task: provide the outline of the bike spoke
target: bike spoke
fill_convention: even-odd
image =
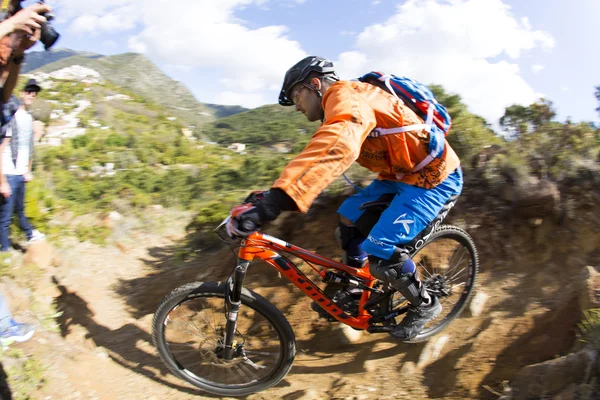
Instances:
[[[192,345],[188,343],[178,343],[170,342],[169,345],[172,346],[183,346],[187,348],[191,348],[194,349],[193,345]],[[183,349],[181,350],[175,350],[178,351],[187,351],[187,349]]]
[[[211,323],[208,319],[208,317],[204,315],[204,314],[197,310],[195,310],[197,314],[198,315],[205,321],[208,326],[212,327],[215,332],[216,330],[216,326],[214,322],[215,320],[213,315],[213,321],[212,325]],[[212,311],[211,309],[211,313],[212,315]]]
[[[456,277],[460,275],[464,270],[465,272],[465,268],[462,268],[461,270],[450,278],[447,280],[451,282],[455,280]]]
[[[254,351],[249,349],[245,349],[247,355],[251,355],[256,357],[263,356],[272,356],[278,353],[272,352],[258,351]]]
[[[248,376],[247,372],[243,370],[242,365],[243,364],[237,364],[236,368],[234,368],[234,371],[238,373],[238,375],[242,378],[241,381],[244,382],[251,382],[253,379],[249,376]]]
[[[421,270],[427,273],[429,278],[431,278],[433,275],[429,272],[425,266],[425,265],[420,262],[419,261],[418,266],[421,267]]]
[[[455,282],[459,282],[462,281],[462,283],[466,283],[466,279],[463,279],[463,277],[467,277],[469,275],[465,272],[458,276],[454,279],[450,280],[448,280],[445,282],[451,285],[455,284]]]
[[[459,263],[454,264],[454,267],[453,267],[446,272],[446,275],[452,274],[456,269],[457,268],[461,265],[464,259],[464,257],[461,257],[461,259]]]
[[[452,290],[458,287],[466,285],[466,282],[462,282],[459,284],[453,285],[450,289]]]

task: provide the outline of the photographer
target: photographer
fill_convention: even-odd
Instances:
[[[6,103],[10,97],[16,85],[20,70],[20,66],[24,58],[24,53],[40,39],[42,25],[47,24],[47,19],[43,15],[51,11],[51,7],[46,4],[36,3],[25,8],[21,9],[20,6],[21,0],[12,0],[9,4],[7,10],[1,10],[7,18],[0,23],[0,72],[2,83],[2,95],[0,99],[2,103]]]
[[[8,141],[5,137],[9,120],[12,116],[4,106],[10,98],[17,81],[25,51],[35,44],[41,37],[42,26],[48,22],[44,15],[52,10],[47,4],[37,4],[21,9],[19,0],[11,0],[10,2],[3,0],[2,5],[2,22],[0,22],[0,77],[2,84],[0,99],[2,108],[0,115],[0,169],[3,162],[2,153]],[[7,303],[2,293],[0,293],[0,346],[6,346],[15,341],[19,342],[30,339],[35,329],[31,325],[17,322],[13,319]],[[3,171],[0,171],[0,176],[4,176]]]

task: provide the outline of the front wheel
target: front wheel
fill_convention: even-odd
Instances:
[[[277,308],[261,296],[247,289],[243,289],[241,299],[242,304],[238,314],[236,336],[233,343],[234,357],[230,361],[223,359],[223,347],[226,321],[225,297],[226,289],[225,284],[196,282],[182,286],[174,290],[162,301],[153,319],[153,341],[162,359],[172,373],[195,386],[210,393],[222,396],[243,396],[267,389],[282,380],[291,367],[295,356],[295,338],[290,324]]]
[[[436,229],[423,247],[419,249],[412,255],[419,277],[429,294],[437,297],[442,305],[442,313],[426,325],[424,329],[414,338],[406,342],[413,343],[421,342],[440,332],[463,311],[471,296],[475,285],[479,266],[478,254],[473,240],[468,233],[457,227],[449,225],[444,225]],[[389,311],[409,305],[400,293],[396,292],[390,299],[387,309]]]

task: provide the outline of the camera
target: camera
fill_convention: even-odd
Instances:
[[[53,46],[60,36],[60,35],[53,27],[50,23],[54,18],[54,14],[47,12],[39,15],[46,17],[47,21],[41,25],[40,40],[43,44],[46,51]],[[46,0],[39,0],[39,3],[44,4]]]
[[[40,15],[46,18],[47,21],[41,24],[40,35],[40,40],[43,44],[46,51],[53,46],[60,36],[60,35],[53,27],[50,23],[54,18],[54,14],[47,12],[45,13],[41,13]],[[8,13],[8,7],[10,0],[2,0],[2,9],[0,13],[0,23],[18,12],[22,9],[21,5],[20,3],[24,0],[19,0],[17,5],[10,15]],[[45,0],[39,0],[38,3],[45,4]]]

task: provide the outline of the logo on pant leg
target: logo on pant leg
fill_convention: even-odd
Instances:
[[[414,221],[409,219],[402,219],[406,217],[406,213],[404,213],[396,219],[393,223],[394,224],[403,224],[403,226],[405,229],[407,234],[411,233],[410,232],[410,228],[409,225],[412,224],[414,224]]]
[[[386,244],[374,238],[370,235],[369,235],[367,239],[371,242],[377,245],[377,246],[384,247],[385,245]]]

